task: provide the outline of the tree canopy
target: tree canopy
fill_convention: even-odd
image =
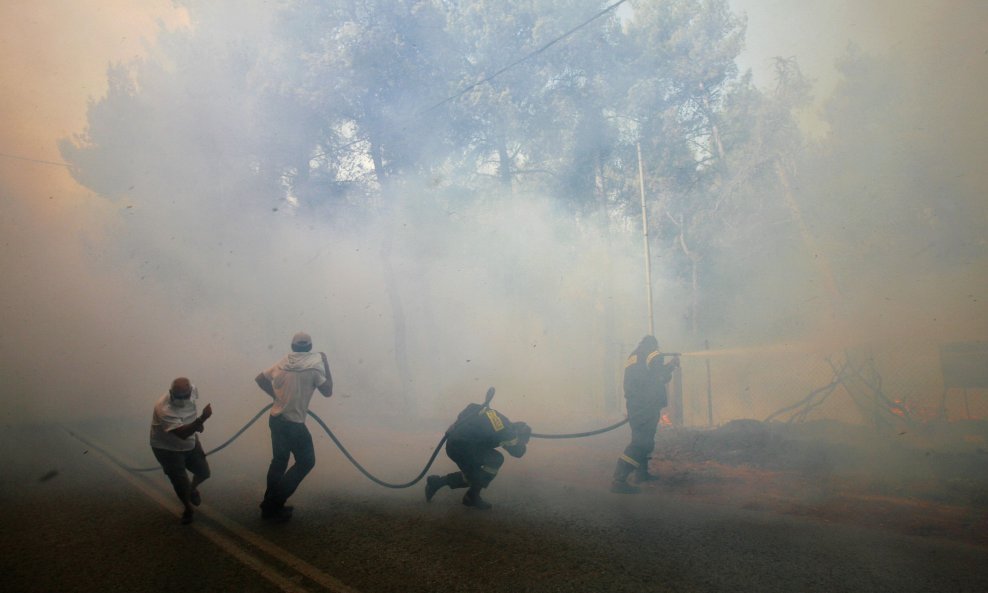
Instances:
[[[741,252],[770,260],[801,245],[784,198],[782,177],[801,143],[792,113],[806,102],[806,85],[795,63],[781,62],[778,92],[761,93],[735,63],[743,44],[746,24],[721,0],[664,0],[620,3],[611,10],[596,2],[545,0],[472,1],[444,0],[335,1],[289,0],[243,8],[240,2],[183,0],[192,20],[191,28],[165,32],[144,60],[109,67],[109,93],[90,104],[88,128],[60,146],[78,181],[110,199],[143,204],[147,209],[180,207],[203,218],[206,205],[226,222],[260,216],[264,211],[303,212],[340,225],[378,225],[382,215],[414,200],[421,220],[445,216],[471,204],[496,204],[510,196],[540,196],[577,226],[591,223],[620,243],[632,244],[641,219],[639,178],[643,178],[653,249],[691,298],[678,308],[694,337],[719,328],[732,296],[747,280],[738,270]],[[184,231],[187,241],[216,240],[215,220],[199,220]],[[438,253],[442,248],[435,235],[402,236],[416,251]],[[146,223],[142,249],[154,249],[153,222]],[[407,305],[393,300],[396,320]]]

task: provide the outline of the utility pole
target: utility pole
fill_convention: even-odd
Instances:
[[[650,257],[650,251],[648,223],[644,182],[644,175],[640,142],[636,143],[639,174],[640,195],[643,227],[644,257],[649,327],[649,335],[655,335],[652,291]]]
[[[705,360],[706,368],[707,394],[708,427],[713,427],[713,406],[712,397],[711,374],[709,351],[709,340],[704,340],[704,347],[705,351],[708,355]]]

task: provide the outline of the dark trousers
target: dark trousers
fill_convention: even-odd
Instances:
[[[305,424],[288,421],[276,416],[269,416],[269,423],[272,445],[272,457],[267,474],[266,489],[262,506],[267,509],[275,509],[283,506],[315,464],[315,456],[312,438]],[[294,455],[295,463],[288,469],[289,457]]]
[[[178,497],[187,507],[190,503],[190,496],[193,486],[189,479],[187,471],[192,473],[195,478],[196,486],[210,477],[210,469],[204,452],[197,437],[194,449],[187,451],[175,451],[152,447],[152,452],[170,481]]]
[[[634,400],[628,400],[628,409],[629,425],[631,429],[631,441],[624,451],[626,456],[641,464],[647,464],[648,458],[655,448],[655,437],[657,426],[661,416],[661,406],[651,402],[641,402]]]
[[[469,442],[457,441],[448,441],[446,447],[447,456],[458,466],[469,485],[481,488],[487,487],[495,477],[499,469],[503,465],[504,457],[499,451],[486,446],[478,446]]]

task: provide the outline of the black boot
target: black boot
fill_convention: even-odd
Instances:
[[[635,468],[632,464],[623,459],[619,459],[616,466],[610,491],[615,493],[628,494],[638,493],[640,489],[627,483],[627,478]]]
[[[472,486],[464,496],[462,501],[465,506],[471,507],[480,510],[488,510],[492,508],[492,504],[489,503],[481,498],[480,493],[481,489],[480,487]]]
[[[466,488],[469,484],[465,476],[462,472],[454,472],[449,474],[448,474],[443,478],[446,484],[452,489]]]
[[[262,519],[280,522],[286,522],[291,519],[293,511],[293,507],[266,500],[260,504]]]
[[[649,458],[646,458],[644,462],[640,466],[635,469],[635,480],[639,483],[643,483],[660,480],[659,476],[648,472],[648,464]]]
[[[427,482],[425,488],[425,497],[427,502],[430,502],[438,490],[447,485],[447,480],[443,477],[436,475],[431,475],[427,477]]]

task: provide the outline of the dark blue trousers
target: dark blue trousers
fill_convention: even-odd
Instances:
[[[285,420],[278,416],[269,416],[269,423],[272,445],[272,457],[267,474],[267,483],[262,507],[266,509],[276,509],[284,506],[286,501],[295,491],[305,477],[315,466],[315,455],[311,435],[304,423],[298,423]],[[289,469],[290,456],[294,456],[295,462]]]

